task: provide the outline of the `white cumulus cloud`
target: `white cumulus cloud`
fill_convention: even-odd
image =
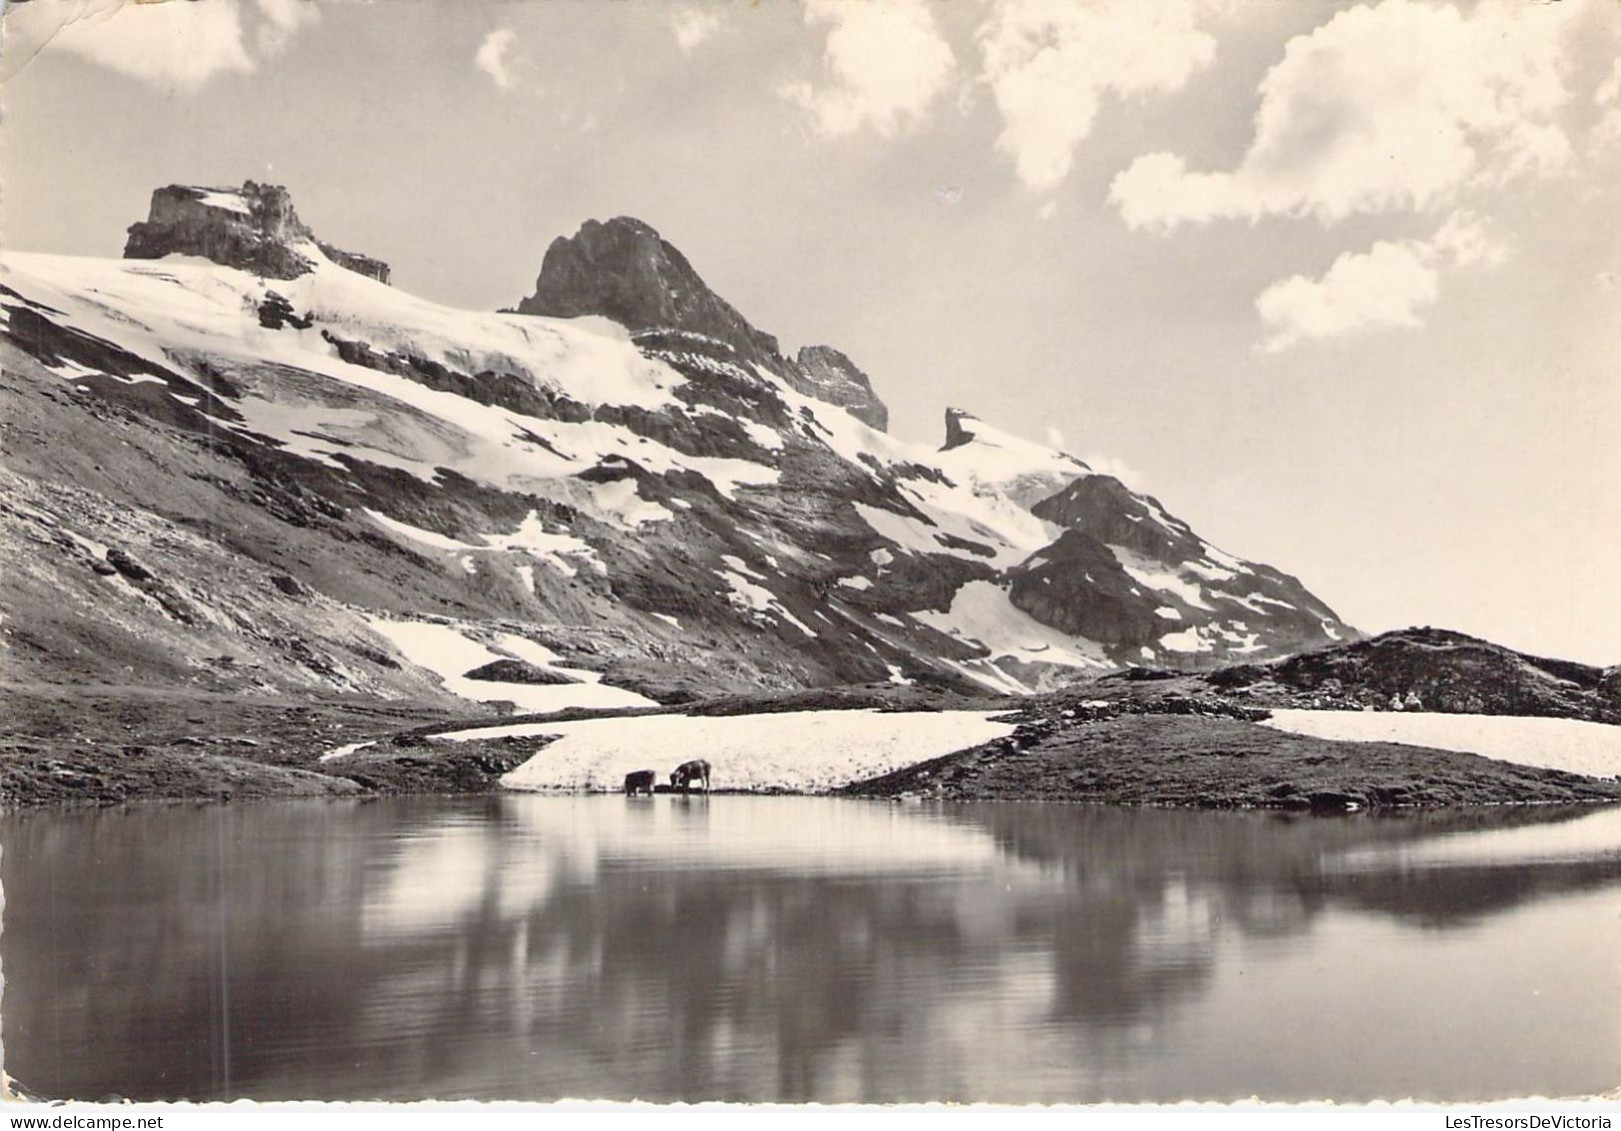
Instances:
[[[724,27],[725,19],[722,11],[712,6],[702,7],[695,4],[677,6],[670,15],[670,27],[677,44],[683,53],[689,54],[711,38]]]
[[[1167,232],[1181,224],[1278,214],[1315,216],[1326,224],[1354,214],[1411,211],[1450,206],[1467,187],[1500,184],[1519,176],[1550,176],[1566,170],[1573,148],[1558,119],[1569,100],[1567,36],[1584,2],[1529,4],[1515,0],[1484,0],[1470,7],[1385,0],[1344,10],[1308,34],[1294,37],[1261,83],[1252,142],[1231,171],[1191,172],[1182,157],[1167,152],[1143,155],[1115,179],[1109,196],[1129,226]]]
[[[952,79],[956,64],[950,47],[940,33],[931,8],[921,0],[808,0],[805,7],[806,23],[830,25],[823,57],[825,81],[819,85],[799,81],[779,88],[779,95],[809,110],[819,133],[838,137],[867,127],[888,138],[904,126],[921,121]]]
[[[486,74],[501,90],[511,90],[517,83],[517,78],[511,57],[517,42],[516,34],[510,28],[499,28],[488,33],[475,53],[474,61],[477,68]]]
[[[8,51],[30,55],[36,50],[64,51],[141,81],[188,92],[195,90],[219,73],[251,73],[257,64],[245,45],[242,12],[236,0],[217,0],[205,3],[123,3],[118,0],[72,0],[62,3],[39,2],[9,7],[4,16]]]
[[[280,55],[301,31],[319,22],[320,14],[313,0],[212,0],[136,3],[129,0],[37,0],[33,3],[9,5],[5,12],[5,52],[0,81],[11,78],[41,51],[68,53],[127,76],[172,91],[190,94],[218,75],[253,73],[261,61]]]
[[[1126,97],[1152,92],[1175,92],[1216,57],[1216,40],[1197,25],[1212,6],[1200,0],[1005,0],[995,5],[978,31],[983,79],[989,86],[1004,124],[996,146],[1013,160],[1020,179],[1033,190],[1053,190],[1073,167],[1077,145],[1089,135],[1103,96]]]
[[[262,19],[255,33],[255,42],[260,54],[267,58],[281,54],[300,31],[320,21],[320,14],[314,0],[256,0]]]
[[[1144,473],[1122,459],[1105,453],[1094,451],[1083,454],[1080,458],[1096,473],[1113,477],[1129,488],[1140,493],[1150,489],[1148,478]]]
[[[1301,342],[1334,338],[1361,331],[1412,328],[1422,325],[1423,315],[1438,299],[1442,272],[1446,269],[1501,262],[1508,249],[1490,235],[1476,216],[1456,211],[1429,240],[1378,241],[1367,251],[1341,254],[1320,279],[1297,275],[1270,285],[1256,300],[1255,305],[1267,332],[1259,348],[1266,352],[1279,352]]]

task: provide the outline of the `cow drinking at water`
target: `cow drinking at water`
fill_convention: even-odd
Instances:
[[[707,794],[710,788],[711,765],[705,760],[697,759],[680,764],[670,775],[671,788],[688,794],[693,783],[701,781],[703,792]]]
[[[649,796],[653,796],[656,777],[654,770],[642,770],[629,773],[624,778],[624,791],[626,796],[635,796],[639,793],[644,793]]]

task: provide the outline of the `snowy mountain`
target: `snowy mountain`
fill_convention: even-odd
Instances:
[[[673,701],[716,692],[892,680],[1025,693],[1124,665],[1195,667],[1278,657],[1358,635],[1291,577],[1215,549],[1159,504],[1075,459],[951,410],[940,450],[886,435],[887,410],[860,368],[831,346],[789,356],[708,287],[682,254],[637,220],[593,222],[549,247],[533,294],[505,313],[452,310],[388,287],[388,265],[319,241],[297,217],[284,190],[250,183],[239,188],[160,188],[120,261],[6,252],[0,274],[6,423],[0,538],[8,569],[3,644],[13,679],[508,700],[528,707]]]

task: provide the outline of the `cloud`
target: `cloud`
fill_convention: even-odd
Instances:
[[[1596,89],[1594,97],[1595,103],[1601,106],[1609,106],[1621,104],[1621,58],[1617,58],[1611,71]]]
[[[272,58],[282,53],[299,31],[320,21],[320,13],[313,0],[256,0],[262,19],[255,34],[255,42],[261,57]]]
[[[670,16],[670,27],[678,46],[683,53],[690,54],[724,27],[725,17],[721,11],[712,7],[705,8],[694,5],[682,5],[674,9]]]
[[[1601,117],[1594,129],[1593,140],[1601,145],[1621,140],[1621,58],[1617,58],[1612,70],[1601,82],[1595,92],[1593,102],[1601,110]]]
[[[249,7],[236,0],[173,0],[141,3],[119,0],[43,0],[8,7],[5,13],[5,62],[0,79],[9,80],[41,51],[66,52],[113,71],[170,91],[192,93],[218,75],[256,72],[259,62],[281,54],[300,31],[320,21],[319,12],[312,0],[257,0]]]
[[[1199,18],[1212,7],[1198,0],[1007,0],[995,6],[978,32],[982,63],[981,78],[989,85],[1004,124],[996,147],[1014,160],[1018,176],[1031,190],[1053,190],[1070,173],[1078,144],[1089,135],[1103,95],[1126,97],[1152,92],[1173,92],[1182,88],[1192,75],[1208,66],[1216,54],[1216,40],[1197,26]]]
[[[1122,459],[1099,452],[1089,452],[1080,457],[1094,472],[1115,478],[1130,489],[1142,493],[1150,489],[1147,477],[1139,470]]]
[[[1343,11],[1310,33],[1291,39],[1260,85],[1253,137],[1246,153],[1232,171],[1191,172],[1182,157],[1168,153],[1145,154],[1115,178],[1109,197],[1130,227],[1167,232],[1184,223],[1204,223],[1219,218],[1257,219],[1267,215],[1313,215],[1326,225],[1354,214],[1416,211],[1451,205],[1466,187],[1500,184],[1517,177],[1548,177],[1567,169],[1573,149],[1557,118],[1570,98],[1564,79],[1568,64],[1566,35],[1583,3],[1527,4],[1512,0],[1483,0],[1466,12],[1448,4],[1424,5],[1405,0],[1384,0]]]
[[[489,77],[501,90],[511,90],[517,83],[517,77],[509,57],[516,44],[516,35],[510,28],[500,28],[489,32],[475,53],[475,66]]]
[[[818,88],[804,81],[779,87],[778,94],[811,112],[818,132],[829,137],[850,134],[868,126],[882,137],[892,136],[905,125],[918,123],[948,86],[956,67],[952,51],[939,32],[931,8],[920,0],[807,0],[805,23],[830,25],[823,60],[827,81]]]
[[[1378,241],[1366,252],[1341,254],[1319,280],[1297,275],[1270,285],[1256,300],[1256,307],[1267,333],[1259,348],[1264,352],[1279,352],[1301,342],[1335,338],[1361,331],[1420,327],[1423,313],[1438,300],[1442,270],[1502,262],[1508,249],[1490,235],[1477,217],[1465,212],[1455,212],[1429,240]]]
[[[139,4],[102,1],[58,4],[36,3],[9,8],[5,16],[7,38],[18,32],[21,40],[36,42],[41,50],[64,51],[138,80],[187,92],[195,90],[219,73],[251,73],[257,65],[245,46],[241,11],[236,0],[196,3],[176,2]]]

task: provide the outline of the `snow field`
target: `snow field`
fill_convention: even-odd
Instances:
[[[7,252],[2,261],[35,298],[69,314],[66,322],[166,369],[177,369],[169,350],[193,351],[228,360],[246,377],[264,365],[279,365],[396,402],[421,415],[386,421],[356,404],[353,391],[327,393],[315,383],[276,403],[248,393],[240,406],[249,427],[314,458],[344,454],[405,470],[433,482],[441,465],[498,489],[528,489],[536,481],[575,475],[616,449],[632,450],[648,471],[691,470],[704,476],[729,498],[741,487],[776,482],[777,470],[743,460],[687,456],[616,425],[593,421],[572,424],[535,418],[341,360],[321,331],[363,341],[380,353],[403,352],[475,373],[484,369],[511,373],[586,403],[636,405],[653,409],[676,403],[670,390],[684,381],[675,371],[640,354],[624,329],[602,318],[558,320],[460,310],[428,302],[331,264],[310,245],[318,269],[295,280],[267,284],[233,268],[189,262],[117,260]],[[315,316],[319,324],[306,330],[271,330],[258,325],[256,310],[269,288]]]
[[[1081,668],[1104,669],[1113,666],[1095,645],[1041,624],[1014,606],[1003,589],[990,581],[973,581],[964,585],[955,595],[950,610],[944,613],[925,610],[908,614],[915,620],[948,634],[983,644],[991,653],[991,658],[1010,656],[1020,660],[1043,662]]]
[[[493,534],[479,535],[485,545],[475,545],[393,519],[374,510],[363,508],[366,515],[392,534],[427,547],[448,552],[523,551],[565,577],[575,577],[578,571],[569,557],[583,559],[599,572],[605,571],[592,547],[584,541],[570,535],[548,533],[535,511],[531,511],[513,533],[505,535]],[[534,588],[531,572],[529,583],[530,591]]]
[[[1286,732],[1334,740],[1394,742],[1475,754],[1516,764],[1560,770],[1596,777],[1621,777],[1621,726],[1571,719],[1420,712],[1320,711],[1297,709],[1276,709],[1264,724]]]
[[[636,693],[600,684],[600,673],[557,666],[557,655],[528,639],[509,634],[496,634],[488,646],[452,625],[367,617],[370,626],[398,649],[409,662],[435,673],[450,693],[478,702],[511,701],[521,710],[537,712],[577,707],[602,709],[657,706],[654,702]],[[581,682],[561,685],[540,685],[469,680],[464,673],[494,661],[513,657],[572,676]]]
[[[502,785],[517,790],[619,791],[626,773],[652,768],[662,782],[679,763],[698,757],[709,761],[713,767],[712,788],[732,790],[823,792],[1012,734],[1013,723],[993,721],[998,713],[966,711],[890,713],[870,710],[829,710],[719,717],[688,716],[676,714],[486,726],[435,736],[438,741],[517,737],[557,736],[556,740],[502,778]]]

